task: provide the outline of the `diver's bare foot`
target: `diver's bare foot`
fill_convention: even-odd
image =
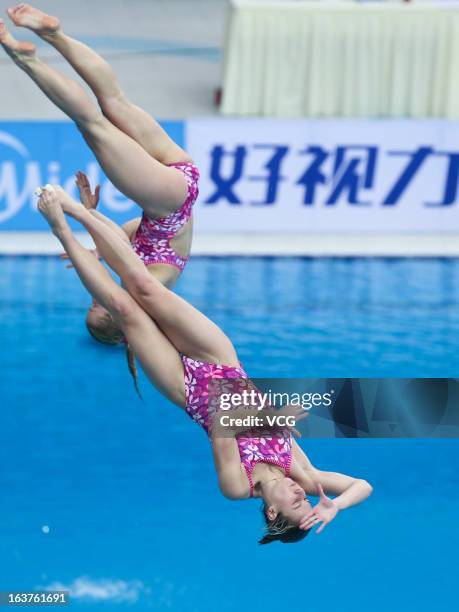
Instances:
[[[59,197],[57,193],[44,190],[41,195],[37,205],[37,209],[44,217],[55,234],[59,235],[68,230],[69,228],[62,209],[59,202]]]
[[[10,18],[16,26],[25,27],[35,32],[39,35],[53,35],[59,30],[60,24],[59,20],[56,17],[48,15],[28,4],[20,4],[7,10],[7,11]]]
[[[34,58],[36,49],[34,43],[17,41],[10,33],[7,29],[2,19],[0,19],[0,43],[8,54],[15,60],[25,60]]]
[[[63,211],[70,216],[76,218],[85,213],[88,214],[85,208],[82,204],[78,203],[69,195],[66,192],[62,187],[57,185],[53,185],[53,194],[56,198]]]

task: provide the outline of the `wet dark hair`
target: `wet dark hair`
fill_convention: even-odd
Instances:
[[[257,542],[261,545],[268,544],[275,541],[279,541],[283,543],[295,543],[305,538],[312,529],[304,530],[290,523],[286,517],[279,513],[274,520],[270,521],[267,515],[267,507],[264,503],[261,509],[266,525],[266,529],[267,533]]]

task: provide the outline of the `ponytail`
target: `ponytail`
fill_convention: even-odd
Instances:
[[[128,343],[126,341],[126,355],[128,367],[133,380],[136,391],[140,399],[143,401],[142,395],[140,391],[138,380],[138,373],[135,360],[135,356]]]

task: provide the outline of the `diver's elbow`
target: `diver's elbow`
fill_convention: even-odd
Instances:
[[[367,481],[363,479],[360,479],[359,482],[360,482],[362,487],[365,491],[367,494],[367,496],[370,496],[372,494],[373,490],[373,488],[371,484]]]

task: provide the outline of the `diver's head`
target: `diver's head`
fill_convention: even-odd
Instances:
[[[263,496],[264,502],[262,510],[266,523],[266,535],[260,540],[258,544],[266,544],[277,540],[286,543],[293,543],[301,540],[308,535],[310,529],[304,530],[299,527],[300,521],[312,510],[312,505],[306,497],[304,489],[293,480],[287,477],[282,477],[263,486]]]
[[[95,340],[105,344],[114,345],[125,344],[127,362],[130,374],[131,374],[136,391],[140,398],[142,398],[138,381],[138,374],[136,366],[134,354],[123,333],[114,320],[110,313],[103,307],[94,300],[92,305],[87,312],[86,323],[88,331]]]
[[[124,335],[120,328],[118,327],[110,313],[103,307],[94,301],[92,305],[87,312],[86,321],[87,328],[92,337],[96,340],[104,344],[115,345],[121,344],[124,340]]]

